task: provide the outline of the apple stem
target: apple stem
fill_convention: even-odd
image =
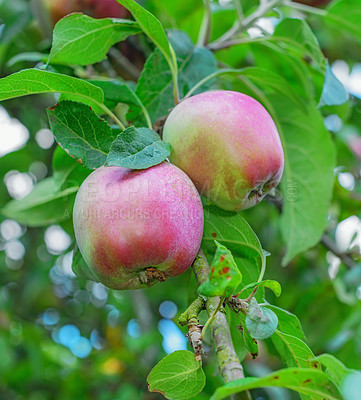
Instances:
[[[176,55],[174,50],[170,43],[169,46],[169,50],[171,58],[168,62],[171,70],[173,85],[173,96],[175,105],[179,104],[179,97],[178,76],[178,67]]]
[[[104,110],[106,114],[108,114],[114,121],[123,131],[126,129],[125,125],[120,121],[114,113],[110,110],[104,104],[98,103],[100,107]]]

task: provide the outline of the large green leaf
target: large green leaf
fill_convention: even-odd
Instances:
[[[278,42],[283,42],[283,46],[287,48],[291,52],[293,52],[301,58],[306,57],[312,60],[314,66],[322,71],[324,71],[326,65],[325,60],[316,37],[305,20],[290,18],[285,18],[277,26],[271,40]]]
[[[116,136],[106,121],[99,117],[85,104],[69,101],[63,101],[47,110],[50,126],[58,143],[72,156],[86,167],[90,169],[94,169],[103,165],[106,159],[110,147]]]
[[[134,169],[145,169],[158,164],[165,160],[170,154],[170,145],[162,141],[159,135],[154,131],[147,128],[135,128],[134,126],[126,129],[126,130],[119,134],[112,144],[107,157],[105,165],[108,166],[117,166]]]
[[[178,400],[186,400],[196,395],[201,392],[205,384],[205,376],[201,366],[201,362],[195,360],[194,353],[183,350],[176,351],[163,358],[151,371],[147,379],[149,391],[163,394],[167,399]]]
[[[69,219],[71,216],[76,193],[80,186],[73,186],[60,190],[53,177],[45,179],[36,185],[32,192],[22,199],[17,200],[13,200],[6,204],[0,211],[5,217],[14,219],[22,224],[35,227],[47,225],[63,221]]]
[[[298,392],[304,394],[313,396],[317,399],[321,398],[329,400],[343,400],[337,388],[322,371],[306,368],[288,368],[277,371],[267,376],[259,378],[250,377],[238,380],[228,383],[222,387],[218,388],[211,398],[210,400],[222,400],[233,394],[252,389],[266,387],[270,387],[274,386],[287,388]]]
[[[293,18],[284,18],[277,26],[272,36],[267,36],[251,40],[253,53],[255,60],[255,64],[264,69],[275,72],[283,76],[288,82],[288,86],[292,86],[303,98],[319,98],[321,94],[322,90],[323,79],[326,67],[326,62],[316,37],[305,20]]]
[[[261,271],[265,264],[265,259],[260,242],[255,234],[249,225],[239,213],[222,210],[214,206],[204,205],[204,211],[205,221],[202,248],[208,258],[211,260],[216,250],[215,239],[220,243],[224,245],[231,251],[240,270],[243,276],[243,283],[246,284],[257,281]]]
[[[88,82],[100,88],[104,94],[104,103],[109,109],[113,109],[119,102],[136,108],[143,114],[144,122],[149,128],[151,125],[148,114],[144,106],[133,90],[130,86],[130,82],[124,82],[120,80],[89,80]],[[59,100],[67,100],[84,102],[83,97],[73,94],[62,94]],[[96,103],[91,104],[87,103],[92,107],[93,111],[102,116],[105,112],[103,108],[98,106]]]
[[[144,32],[156,45],[162,52],[168,61],[170,56],[169,47],[169,43],[166,36],[165,32],[159,20],[153,15],[148,11],[133,0],[116,0],[121,4],[129,10]]]
[[[354,371],[354,370],[349,369],[340,361],[337,358],[330,354],[325,353],[317,357],[317,360],[326,368],[326,372],[332,379],[339,387],[347,375]]]
[[[91,171],[85,168],[78,162],[77,162],[59,146],[57,146],[53,154],[52,162],[53,176],[55,185],[60,189],[58,190],[63,190],[67,187],[74,186],[80,186],[81,184],[90,173]]]
[[[136,22],[130,20],[112,19],[95,19],[83,14],[78,14],[74,13],[60,20],[56,25],[53,32],[53,42],[49,57],[49,62],[82,65],[93,64],[101,61],[105,58],[110,47],[116,43],[126,39],[130,35],[136,34],[141,32],[141,30]]]
[[[287,251],[283,260],[284,265],[297,255],[315,245],[320,239],[327,224],[327,216],[333,189],[335,161],[335,150],[334,145],[323,123],[323,119],[313,104],[309,104],[306,112],[295,107],[281,97],[272,97],[272,105],[279,128],[285,155],[285,167],[282,180],[283,210],[281,218],[281,230],[283,238],[287,246]]]
[[[360,22],[361,18],[361,4],[359,0],[339,0],[331,2],[327,10],[328,12],[325,17],[326,22],[327,21],[338,29],[343,30],[349,33],[356,39],[360,42],[361,40],[361,26]]]
[[[265,90],[269,90],[270,89],[281,94],[285,96],[296,105],[301,109],[305,109],[305,105],[293,88],[285,78],[278,74],[263,68],[253,67],[248,67],[240,70],[240,75],[245,76],[258,86]]]
[[[289,367],[312,368],[321,369],[320,363],[314,359],[315,357],[310,348],[301,340],[294,336],[286,334],[276,329],[275,335],[272,336],[272,339],[277,349],[283,360],[287,365]]]
[[[202,86],[209,81],[217,77],[221,77],[225,75],[233,75],[239,78],[242,77],[246,77],[252,82],[266,91],[273,91],[278,92],[285,96],[296,105],[305,110],[305,103],[284,78],[278,74],[263,68],[253,67],[246,67],[239,69],[220,69],[209,75],[204,78],[199,82],[187,93],[187,97],[194,94],[198,88]]]
[[[162,117],[167,115],[170,109],[174,106],[172,92],[173,85],[171,72],[167,63],[163,56],[159,50],[155,50],[147,60],[136,88],[136,94],[147,109],[153,122]],[[168,35],[177,57],[179,77],[178,82],[181,97],[186,94],[193,85],[216,70],[216,60],[211,52],[204,48],[194,47],[188,36],[183,32],[171,30]],[[128,117],[135,125],[140,126],[145,124],[143,116],[139,115],[141,111],[138,107],[132,107]]]
[[[0,79],[0,101],[32,94],[51,93],[62,93],[75,94],[81,98],[84,102],[95,102],[99,104],[103,103],[104,96],[101,89],[83,80],[57,73],[50,72],[38,69],[26,69],[8,76]]]

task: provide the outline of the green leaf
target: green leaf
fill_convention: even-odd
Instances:
[[[327,65],[324,84],[322,93],[320,101],[320,106],[328,105],[332,106],[333,105],[340,105],[345,103],[349,99],[349,95],[344,86],[337,78],[328,64]]]
[[[325,69],[325,60],[316,37],[307,23],[304,19],[286,18],[279,23],[276,28],[273,35],[273,40],[277,41],[281,40],[284,42],[284,46],[289,49],[289,51],[293,52],[301,58],[306,57],[310,58],[316,67],[322,71]]]
[[[292,33],[290,33],[291,37],[267,37],[256,39],[252,45],[252,49],[255,65],[262,68],[282,76],[287,82],[287,87],[292,87],[294,91],[304,100],[308,101],[321,95],[325,66],[318,65],[314,59],[311,64],[307,61],[312,60],[312,56],[303,45],[292,39]]]
[[[341,385],[341,391],[345,400],[359,400],[360,396],[360,392],[361,372],[359,371],[354,371],[347,375],[344,379]]]
[[[294,336],[286,334],[277,330],[274,332],[276,333],[272,338],[277,350],[288,367],[312,368],[321,369],[320,363],[316,360],[314,355],[310,348],[301,340]]]
[[[163,358],[152,370],[147,379],[149,392],[157,392],[163,394],[167,399],[178,400],[185,400],[197,395],[197,394],[201,392],[205,384],[205,376],[201,367],[201,363],[195,360],[194,354],[190,351],[180,350],[181,351],[176,351]]]
[[[238,313],[238,315],[240,319],[242,324],[241,329],[244,342],[245,345],[247,349],[251,355],[253,359],[257,358],[259,354],[259,351],[258,344],[257,340],[252,337],[248,329],[247,330],[246,320],[245,322],[246,316],[242,313]]]
[[[37,184],[31,193],[22,199],[17,200],[13,200],[6,204],[1,210],[1,214],[8,218],[14,219],[22,224],[33,227],[44,226],[63,221],[69,219],[71,216],[76,193],[80,186],[73,186],[60,190],[53,177],[51,177],[45,179]]]
[[[202,248],[208,258],[213,257],[216,249],[215,240],[224,245],[230,250],[243,276],[243,281],[245,284],[257,281],[261,270],[265,268],[265,258],[259,240],[249,225],[239,213],[222,210],[214,206],[204,205],[204,215],[205,219],[203,239],[202,244]]]
[[[148,58],[138,82],[135,93],[147,109],[153,123],[158,119],[166,115],[174,105],[173,101],[172,90],[173,86],[171,73],[168,65],[164,57],[159,50],[155,50]],[[167,34],[177,56],[178,70],[178,84],[181,97],[187,93],[192,86],[202,79],[216,70],[216,60],[212,53],[207,49],[194,47],[188,36],[184,32],[171,30]],[[128,117],[135,125],[145,125],[144,117],[140,116],[141,110],[136,107],[131,107]]]
[[[118,103],[123,103],[129,105],[135,106],[144,111],[145,107],[140,100],[133,90],[129,87],[127,83],[120,81],[107,81],[91,80],[89,82],[99,87],[103,90],[106,101],[111,102],[115,105]]]
[[[138,108],[144,115],[144,121],[151,125],[147,112],[144,106],[135,93],[129,86],[129,82],[127,83],[123,82],[119,80],[115,81],[97,80],[90,80],[86,81],[102,89],[104,96],[104,105],[112,110],[118,103],[122,103]],[[76,101],[80,102],[84,102],[82,97],[72,94],[62,94],[59,101],[66,100]],[[105,113],[104,108],[100,107],[95,103],[91,103],[87,102],[87,104],[91,106],[94,112],[102,116]]]
[[[105,161],[110,147],[115,138],[114,134],[107,122],[95,114],[87,105],[80,103],[68,101],[63,101],[55,106],[47,109],[50,126],[58,143],[73,157],[86,167],[90,169],[94,169],[103,165]]]
[[[144,32],[156,45],[162,52],[168,61],[170,56],[169,47],[169,43],[166,36],[165,32],[159,20],[153,15],[133,0],[116,0],[121,4],[130,11],[137,22]]]
[[[329,206],[333,190],[335,159],[335,147],[323,123],[323,119],[313,104],[308,105],[306,113],[283,98],[271,96],[272,106],[275,110],[275,115],[272,115],[277,122],[285,155],[285,167],[281,185],[284,204],[281,219],[281,232],[284,240],[287,245],[287,250],[283,260],[283,266],[298,254],[307,250],[319,241],[327,224],[327,218]]]
[[[82,65],[94,64],[101,61],[106,58],[106,54],[111,46],[118,42],[125,40],[128,36],[140,33],[141,30],[136,22],[130,20],[114,19],[95,19],[83,14],[75,13],[61,19],[55,26],[53,33],[53,42],[49,57],[49,62],[54,63]]]
[[[77,277],[83,279],[91,280],[95,282],[99,282],[99,281],[93,272],[88,266],[82,256],[77,245],[76,244],[73,252],[72,269],[72,270]]]
[[[361,27],[360,23],[361,17],[361,6],[359,0],[339,0],[331,2],[327,10],[328,12],[325,17],[325,20],[339,30],[343,30],[349,33],[357,40],[361,43]]]
[[[265,287],[271,289],[278,298],[280,296],[282,291],[281,286],[279,283],[279,282],[272,280],[265,280],[260,282],[255,282],[247,285],[242,288],[241,293],[248,289],[252,289],[256,287]]]
[[[278,326],[279,330],[286,334],[294,336],[302,340],[306,339],[300,322],[298,318],[293,314],[283,309],[273,305],[267,304],[264,306],[271,310],[277,315],[278,319]]]
[[[249,307],[248,312],[246,319],[246,325],[249,332],[252,337],[256,339],[265,339],[273,335],[276,329],[278,324],[278,320],[276,314],[272,311],[264,307],[260,307],[254,297],[252,297]]]
[[[217,247],[213,261],[210,267],[209,279],[199,287],[198,292],[202,295],[208,297],[213,297],[217,296],[226,297],[231,296],[242,280],[242,275],[238,268],[230,251],[226,247],[215,241]]]
[[[133,169],[145,169],[158,164],[165,160],[170,154],[171,149],[169,144],[162,141],[159,135],[154,131],[147,128],[135,128],[134,126],[128,128],[117,136],[117,137],[112,144],[105,163],[106,166],[118,166]]]
[[[258,85],[265,90],[271,89],[284,95],[291,101],[295,103],[299,108],[305,109],[305,105],[301,98],[289,84],[288,81],[278,74],[263,68],[255,67],[246,67],[239,69],[220,69],[207,76],[202,80],[206,82],[217,77],[225,75],[237,75],[246,77],[254,83]],[[197,88],[200,82],[197,82],[196,86]],[[192,87],[191,94],[193,94],[194,87],[193,89]],[[190,95],[188,92],[188,96]]]
[[[80,186],[87,176],[89,175],[90,171],[81,165],[72,158],[59,146],[57,146],[53,154],[52,165],[53,171],[53,175],[54,183],[59,190],[63,190],[67,187],[74,186]]]
[[[345,377],[353,371],[348,368],[340,361],[332,355],[326,353],[321,355],[316,358],[326,369],[326,374],[328,374],[333,381],[339,386],[340,386]]]
[[[60,74],[37,69],[28,69],[21,71],[0,79],[0,101],[32,94],[51,93],[64,93],[75,94],[84,99],[84,102],[95,102],[99,104],[103,104],[103,93],[101,89],[83,80]]]
[[[210,400],[222,400],[233,394],[239,393],[246,390],[265,387],[282,387],[290,389],[306,395],[316,396],[316,398],[321,398],[329,400],[343,400],[337,388],[329,379],[326,374],[319,370],[302,368],[289,368],[277,371],[267,376],[259,378],[252,377],[241,379],[228,383],[222,387],[218,388],[211,398]]]
[[[285,96],[296,105],[302,109],[305,109],[305,105],[298,94],[295,91],[288,81],[280,75],[266,69],[255,67],[248,67],[240,70],[240,74],[248,78],[257,85],[258,85],[262,88],[266,89],[270,88],[281,94]]]

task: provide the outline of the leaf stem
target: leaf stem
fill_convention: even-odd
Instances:
[[[250,301],[255,295],[258,289],[258,286],[256,286],[252,291],[248,297],[247,297],[246,301],[249,302],[250,302]]]
[[[207,321],[202,330],[202,332],[201,339],[203,340],[206,330],[210,323],[212,322],[224,301],[225,300],[225,296],[224,296],[222,297],[221,297],[218,305],[212,314]]]
[[[211,30],[211,4],[210,0],[202,0],[204,1],[205,9],[204,17],[203,18],[199,33],[197,43],[198,46],[206,46],[208,43],[210,38]]]
[[[171,70],[173,85],[173,96],[175,105],[179,104],[179,97],[178,76],[178,67],[176,55],[172,46],[169,43],[169,50],[171,58],[168,62]]]
[[[153,129],[152,123],[148,112],[147,110],[141,101],[140,100],[139,104],[141,107],[143,113],[145,117],[147,125],[149,129]]]
[[[124,131],[127,128],[124,125],[110,109],[103,104],[102,103],[98,103],[98,104],[105,112],[105,113],[109,115],[120,128]]]
[[[239,70],[232,69],[222,69],[224,70],[219,70],[207,76],[195,84],[188,92],[184,97],[182,101],[190,97],[199,88],[210,80],[216,77],[224,74],[233,73],[239,73],[243,70],[239,69]]]

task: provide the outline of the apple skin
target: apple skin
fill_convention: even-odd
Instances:
[[[126,18],[130,16],[129,12],[115,0],[37,0],[38,6],[43,8],[41,9],[46,9],[49,14],[52,24],[55,25],[60,19],[69,14],[75,12],[82,12],[95,18]]]
[[[284,154],[277,129],[271,117],[262,105],[254,99],[244,94],[232,91],[221,90],[201,93],[185,100],[178,104],[170,113],[165,123],[162,138],[172,146],[170,161],[184,171],[191,179],[200,193],[222,209],[234,211],[249,208],[259,203],[268,192],[280,182],[284,166]]]
[[[327,5],[332,0],[293,0],[294,2],[302,4],[307,5],[314,7],[321,7]]]
[[[193,262],[200,247],[203,231],[203,208],[198,192],[189,178],[178,167],[166,162],[144,170],[132,170],[119,167],[100,167],[90,174],[82,184],[77,194],[74,206],[73,219],[76,240],[83,258],[100,282],[113,289],[137,289],[151,286],[160,281],[182,274]]]

